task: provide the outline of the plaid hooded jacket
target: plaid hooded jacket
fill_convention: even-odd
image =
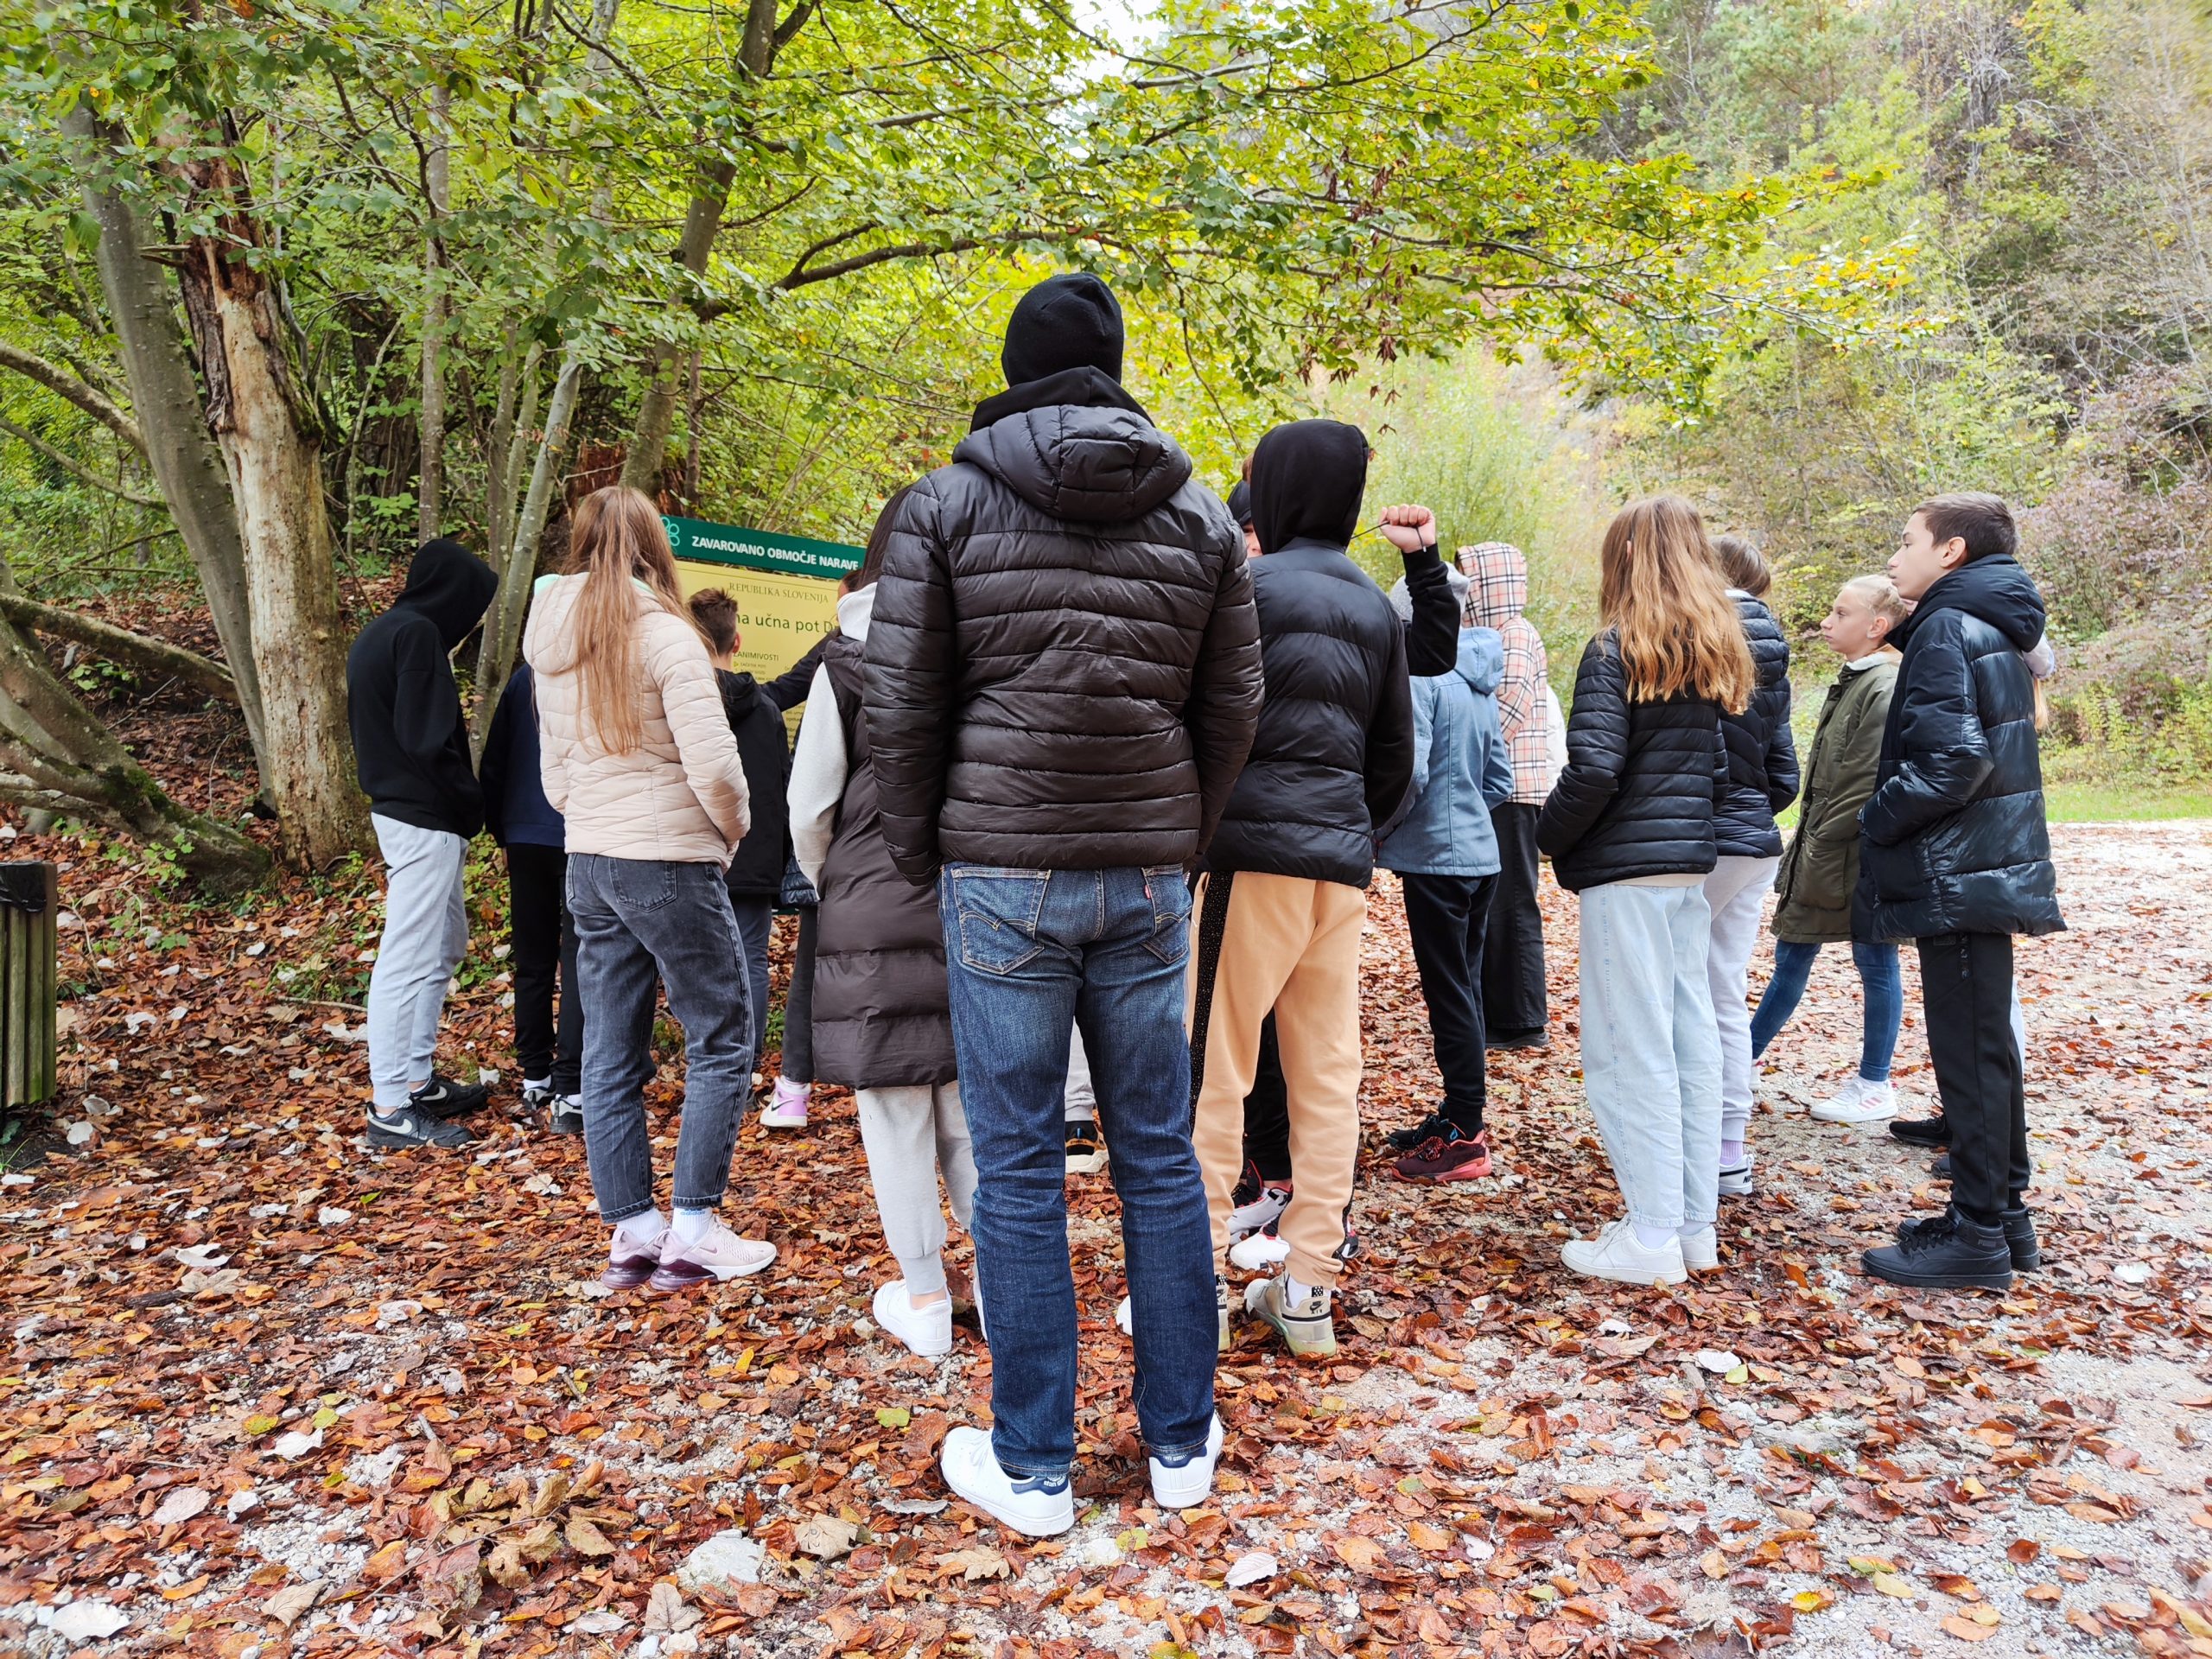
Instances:
[[[1514,778],[1514,803],[1541,806],[1548,792],[1544,695],[1548,664],[1541,635],[1523,614],[1528,597],[1528,566],[1522,551],[1510,543],[1491,542],[1459,549],[1459,567],[1471,580],[1463,613],[1466,625],[1497,630],[1503,641],[1504,667],[1497,697]]]

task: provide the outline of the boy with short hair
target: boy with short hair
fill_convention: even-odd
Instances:
[[[1945,1215],[1905,1223],[1896,1244],[1865,1253],[1866,1270],[1893,1283],[1918,1287],[2009,1288],[2014,1268],[2036,1263],[2035,1235],[2023,1196],[2030,1180],[2020,1052],[2012,1030],[2012,937],[2063,929],[2045,821],[2036,730],[2033,680],[2023,656],[2043,638],[2045,611],[2034,582],[2016,561],[2017,531],[2007,504],[1987,493],[1936,496],[1913,511],[1888,571],[1899,593],[1916,607],[1891,639],[1904,652],[1884,733],[1874,791],[1859,815],[1863,848],[1857,902],[1872,938],[1914,941],[1919,952],[1929,1049],[1951,1140],[1952,1202]]]
[[[773,911],[783,881],[789,850],[789,810],[786,795],[791,753],[781,707],[776,696],[751,675],[732,667],[739,638],[737,605],[724,591],[709,588],[690,600],[690,614],[707,637],[726,716],[734,735],[752,804],[752,825],[734,853],[725,877],[741,938],[755,1057],[765,1050],[769,993],[768,941]]]

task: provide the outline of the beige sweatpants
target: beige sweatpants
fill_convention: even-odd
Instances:
[[[1262,1022],[1274,1009],[1287,1096],[1294,1198],[1277,1230],[1289,1248],[1287,1268],[1304,1285],[1332,1286],[1340,1272],[1345,1209],[1353,1192],[1359,1135],[1357,1098],[1362,1073],[1358,992],[1359,941],[1367,907],[1363,891],[1339,884],[1249,872],[1205,877],[1193,909],[1192,1042],[1203,1044],[1203,1067],[1193,1135],[1207,1193],[1214,1250],[1224,1249],[1234,1187],[1242,1167],[1244,1102],[1255,1079]]]

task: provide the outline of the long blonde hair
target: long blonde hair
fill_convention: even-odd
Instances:
[[[1662,495],[1632,502],[1613,518],[1601,543],[1600,618],[1614,632],[1624,667],[1630,702],[1664,702],[1685,696],[1716,702],[1730,715],[1743,712],[1756,685],[1756,673],[1744,628],[1726,591],[1701,518],[1694,505],[1679,496]]]
[[[587,496],[575,509],[570,534],[571,569],[585,575],[584,585],[573,610],[575,664],[580,677],[583,720],[607,754],[624,754],[639,747],[644,737],[638,703],[638,619],[640,605],[657,605],[697,631],[697,626],[680,596],[674,562],[664,521],[654,502],[638,490],[617,485],[603,487]]]

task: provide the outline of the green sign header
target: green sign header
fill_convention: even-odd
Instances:
[[[833,581],[858,568],[865,558],[863,548],[671,516],[664,518],[676,559],[724,565]]]

